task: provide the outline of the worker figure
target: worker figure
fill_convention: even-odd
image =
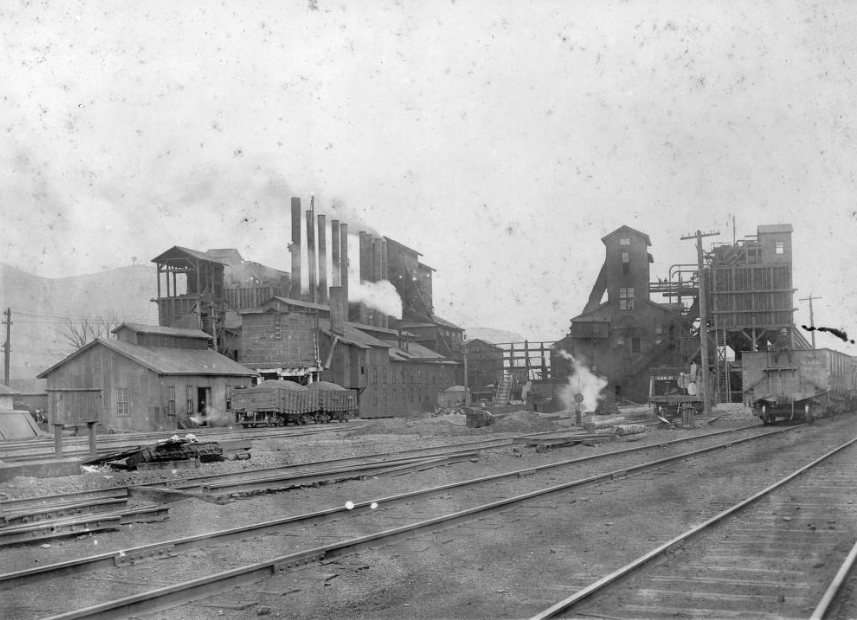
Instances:
[[[788,331],[786,328],[782,328],[779,333],[776,341],[774,347],[773,363],[777,365],[781,352],[786,352],[790,366],[792,362],[792,354],[791,339]]]

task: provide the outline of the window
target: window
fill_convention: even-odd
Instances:
[[[628,263],[630,262],[629,257],[629,253],[627,252],[622,252],[621,255],[621,259],[622,263]]]
[[[620,238],[619,244],[621,245],[619,246],[629,246],[630,244],[630,238]]]
[[[116,414],[119,416],[126,416],[130,415],[129,400],[129,388],[116,388]]]
[[[168,406],[167,411],[168,415],[176,415],[176,390],[175,386],[168,386]]]
[[[621,348],[624,348],[626,344],[626,340],[624,336],[619,336],[617,339],[617,346]]]
[[[632,352],[639,353],[641,350],[641,345],[640,338],[638,337],[632,337],[631,342],[631,346]]]
[[[194,413],[194,386],[188,385],[186,391],[186,395],[187,413],[190,414]]]
[[[277,313],[274,318],[274,331],[273,335],[274,339],[282,339],[282,319],[281,314]]]
[[[623,275],[628,275],[630,272],[630,267],[629,263],[623,263],[622,266]]]
[[[593,336],[594,335],[599,335],[600,333],[600,325],[596,324],[593,324],[592,329]]]
[[[775,254],[780,255],[784,254],[784,242],[782,241],[778,241],[776,242],[775,243]]]
[[[655,343],[656,345],[663,341],[663,327],[660,325],[656,325],[654,329],[655,339]]]
[[[619,302],[620,310],[634,310],[634,290],[633,286],[628,288],[620,288],[620,297]]]

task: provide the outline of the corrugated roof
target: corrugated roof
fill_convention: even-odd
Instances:
[[[96,346],[104,346],[161,375],[251,376],[257,374],[248,368],[212,350],[161,348],[152,348],[115,340],[108,340],[99,338],[80,349],[55,365],[39,374],[38,378],[44,378],[54,370],[72,360],[84,352]]]
[[[364,349],[373,348],[389,348],[390,345],[360,330],[357,324],[346,322],[344,326],[345,335],[340,335],[340,341],[346,344],[357,346]],[[319,319],[319,325],[322,331],[328,335],[332,335],[330,327],[330,321],[327,319]]]
[[[167,260],[176,258],[189,257],[226,266],[229,264],[204,252],[178,246],[174,246],[151,260],[150,262],[161,263]]]
[[[126,322],[111,330],[113,334],[123,328],[127,328],[138,333],[179,336],[186,337],[212,339],[212,336],[201,330],[194,329],[176,328]]]
[[[432,321],[439,325],[458,330],[464,331],[462,328],[438,316],[439,315],[432,314],[430,317]]]
[[[276,303],[285,304],[298,307],[311,309],[326,312],[330,312],[330,306],[288,298],[275,296],[270,299],[262,303],[260,308],[256,309],[240,310],[238,314],[258,314],[268,312],[271,306]]]

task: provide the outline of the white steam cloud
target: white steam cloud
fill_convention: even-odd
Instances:
[[[402,319],[402,301],[392,283],[386,280],[382,280],[377,282],[361,281],[355,285],[349,281],[349,289],[348,294],[350,302],[361,302],[372,308],[398,319]]]
[[[583,412],[594,412],[602,397],[601,392],[609,383],[606,379],[593,373],[588,367],[564,350],[560,350],[559,354],[572,363],[572,373],[568,376],[567,384],[561,387],[558,394],[566,408],[574,410],[575,404],[575,395],[579,393],[583,395],[581,406]]]

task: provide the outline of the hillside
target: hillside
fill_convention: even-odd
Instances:
[[[149,301],[157,295],[156,267],[146,265],[135,265],[87,275],[62,278],[45,278],[27,273],[14,267],[0,263],[0,309],[12,308],[10,376],[14,379],[29,379],[62,359],[74,350],[67,337],[71,325],[79,325],[84,318],[98,321],[103,318],[157,324],[157,310],[155,304]],[[0,336],[0,340],[5,340],[5,330]]]
[[[480,339],[494,344],[516,342],[523,342],[526,338],[519,334],[486,327],[467,327],[466,332],[468,340]]]

